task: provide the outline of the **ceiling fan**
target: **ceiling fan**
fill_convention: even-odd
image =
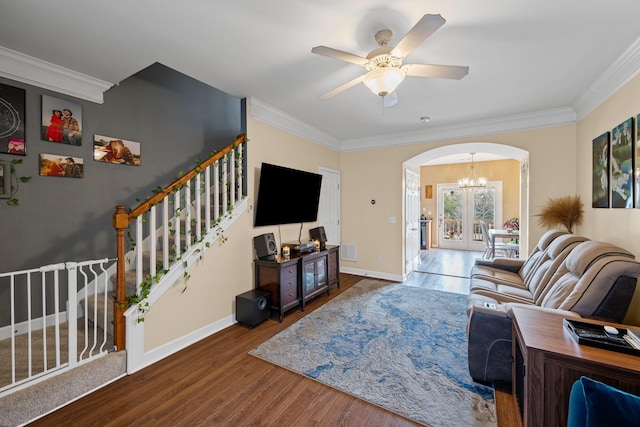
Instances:
[[[386,107],[397,104],[397,96],[394,91],[404,79],[407,76],[454,79],[460,79],[468,74],[469,67],[463,66],[420,64],[408,64],[402,65],[403,59],[407,56],[425,40],[447,21],[440,15],[425,14],[396,46],[387,46],[393,35],[391,30],[385,29],[378,31],[375,35],[375,39],[379,46],[364,57],[324,46],[313,47],[311,52],[317,54],[360,65],[365,67],[368,72],[328,92],[320,97],[321,101],[328,99],[339,93],[360,83],[364,83],[373,93],[382,97]]]

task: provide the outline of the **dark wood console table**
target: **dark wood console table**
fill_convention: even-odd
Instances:
[[[274,260],[255,260],[255,288],[266,291],[271,293],[272,309],[277,311],[281,322],[285,312],[300,305],[303,311],[307,301],[325,292],[329,294],[331,285],[336,284],[339,288],[339,246],[327,246],[326,249],[302,254],[294,254],[289,257],[278,257]]]
[[[542,426],[567,426],[568,404],[571,387],[575,381],[584,375],[630,393],[640,395],[640,357],[636,356],[578,344],[564,326],[562,315],[517,307],[513,307],[513,393],[518,400],[525,427]],[[580,321],[624,327],[625,326],[593,320],[580,319]]]

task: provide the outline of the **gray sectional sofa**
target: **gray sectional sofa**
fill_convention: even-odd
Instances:
[[[536,310],[548,310],[562,313],[569,318],[591,317],[621,323],[626,315],[640,275],[640,265],[631,252],[609,243],[590,240],[584,237],[557,231],[549,231],[543,235],[527,260],[520,260],[497,258],[492,261],[478,260],[471,272],[471,282],[467,310],[468,359],[470,374],[475,381],[487,383],[511,381],[511,308],[516,305]]]

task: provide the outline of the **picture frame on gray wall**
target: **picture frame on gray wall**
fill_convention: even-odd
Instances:
[[[101,162],[133,166],[140,166],[141,162],[140,149],[141,143],[127,140],[121,138],[117,138],[100,135],[94,135],[94,160]]]
[[[39,175],[44,176],[62,177],[71,178],[84,178],[84,158],[67,156],[55,154],[49,154],[41,153],[39,157]]]
[[[46,95],[42,95],[41,128],[41,138],[45,141],[56,143],[60,143],[78,146],[82,145],[82,105],[78,103],[71,101]]]
[[[0,199],[6,199],[10,198],[11,194],[11,167],[9,162],[4,161],[0,161]]]
[[[0,84],[0,153],[26,156],[25,131],[25,119],[26,115],[25,110],[25,90],[4,84]]]

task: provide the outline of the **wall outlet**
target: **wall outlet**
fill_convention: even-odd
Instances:
[[[381,263],[382,261],[382,257],[383,256],[379,255],[377,257],[377,263]]]
[[[398,221],[397,220],[395,216],[390,216],[389,218],[389,222],[390,224],[394,224]]]

